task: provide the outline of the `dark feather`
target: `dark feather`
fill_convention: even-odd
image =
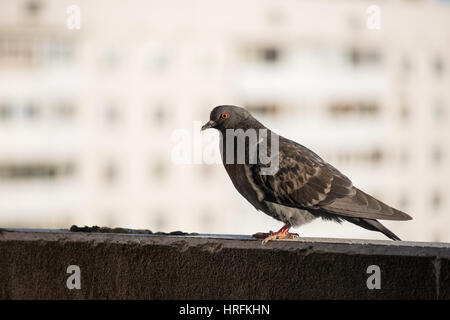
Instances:
[[[312,213],[317,210],[345,217],[373,219],[398,220],[410,220],[410,216],[385,204],[360,190],[354,187],[349,179],[335,168],[324,161],[317,155],[305,147],[280,136],[280,144],[279,171],[273,176],[261,175],[261,165],[252,165],[253,178],[258,182],[265,194],[264,200],[284,205],[308,210]]]

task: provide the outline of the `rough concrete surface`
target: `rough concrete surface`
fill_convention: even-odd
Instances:
[[[178,236],[105,233],[98,234],[52,230],[1,230],[0,231],[0,299],[450,299],[450,244],[437,243],[376,241],[305,238],[283,241],[274,241],[262,246],[261,241],[247,236],[210,235],[206,236]],[[68,289],[66,282],[70,274],[66,272],[69,265],[78,265],[81,271],[81,289]],[[368,289],[366,282],[371,275],[367,273],[367,268],[372,265],[379,266],[381,289]]]

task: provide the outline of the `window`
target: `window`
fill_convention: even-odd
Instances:
[[[40,52],[39,43],[30,38],[30,37],[19,34],[0,34],[0,66],[15,67],[27,67],[34,66],[38,59],[41,53]]]
[[[409,107],[405,105],[400,108],[400,116],[403,122],[407,122],[410,118],[411,111]]]
[[[401,165],[403,166],[407,165],[410,161],[410,152],[408,150],[404,149],[400,152],[400,156],[399,157]]]
[[[46,101],[42,104],[39,100],[33,99],[22,103],[24,104],[15,102],[12,105],[8,102],[0,102],[0,123],[18,119],[29,122],[40,121],[44,121],[56,119],[61,120],[67,120],[73,117],[75,113],[75,108],[74,104],[68,101],[63,101],[54,103],[53,101]],[[48,105],[50,109],[46,109]]]
[[[167,173],[167,169],[165,164],[162,160],[158,160],[153,163],[152,164],[150,168],[150,178],[151,180],[155,180],[159,182],[162,182],[166,177]]]
[[[75,165],[72,163],[62,163],[58,164],[52,163],[2,163],[0,166],[0,181],[9,181],[14,180],[18,181],[23,180],[35,180],[39,179],[46,180],[54,180],[58,178],[63,178],[68,177],[73,175],[75,171]]]
[[[400,98],[399,101],[399,112],[400,120],[405,123],[409,121],[411,117],[411,108],[408,102],[408,101],[403,98]]]
[[[170,59],[169,52],[165,52],[167,51],[160,49],[162,50],[155,50],[154,52],[150,53],[148,57],[146,62],[147,66],[146,68],[151,72],[156,74],[161,75],[165,73],[169,70],[170,64]]]
[[[434,164],[437,165],[441,163],[442,161],[443,156],[443,152],[441,147],[437,145],[438,146],[434,146],[431,153],[431,157]]]
[[[381,109],[377,102],[335,102],[330,105],[328,109],[330,114],[337,117],[346,116],[372,116],[370,117],[376,116],[380,113]]]
[[[13,114],[13,110],[12,106],[8,103],[6,102],[2,102],[4,103],[0,103],[0,122],[7,121],[11,119]]]
[[[167,121],[169,118],[169,110],[167,109],[167,105],[164,103],[159,103],[154,107],[150,107],[150,114],[151,122],[157,126],[160,127],[164,126]]]
[[[122,115],[120,111],[119,107],[116,103],[110,102],[106,105],[106,106],[104,110],[104,115],[106,123],[111,126],[116,126],[121,120]]]
[[[33,103],[29,103],[25,105],[23,110],[25,118],[31,120],[35,120],[40,117],[41,111],[37,104]]]
[[[274,65],[280,62],[282,58],[282,50],[276,46],[270,45],[265,46],[260,46],[250,47],[244,48],[243,53],[243,58],[248,62],[252,63],[256,63],[268,65]]]
[[[411,71],[412,68],[410,59],[409,58],[405,56],[406,57],[403,57],[401,64],[401,68],[403,75],[408,75]]]
[[[265,104],[264,103],[262,104],[248,104],[247,103],[246,108],[252,113],[263,115],[266,115],[275,116],[280,114],[282,110],[281,106],[277,104],[273,103],[269,103]]]
[[[31,16],[35,16],[39,14],[43,7],[41,2],[36,0],[29,0],[31,1],[27,1],[24,7],[25,10],[27,14],[28,14]]]
[[[446,116],[446,112],[445,107],[443,100],[439,99],[435,102],[433,110],[433,115],[435,119],[437,122],[441,122]]]
[[[443,74],[445,70],[445,66],[442,57],[438,56],[435,56],[433,60],[433,68],[434,72],[437,77],[441,77]]]
[[[121,59],[119,51],[115,46],[110,46],[105,48],[104,48],[98,58],[98,67],[103,70],[113,70],[117,68],[119,64]]]
[[[271,47],[267,48],[261,49],[260,55],[261,55],[263,61],[269,63],[273,63],[278,61],[280,56],[280,51],[276,48]]]
[[[68,101],[60,101],[62,102],[58,102],[54,108],[54,113],[57,118],[63,120],[67,120],[71,119],[75,116],[76,110],[75,106],[72,102]]]
[[[385,156],[383,151],[377,147],[373,149],[365,150],[354,150],[356,151],[342,150],[338,151],[335,155],[336,158],[340,163],[348,165],[349,164],[376,165],[380,164],[383,161]]]
[[[442,197],[440,193],[438,192],[436,192],[432,195],[431,200],[431,205],[434,210],[439,210],[441,208],[442,202]]]
[[[71,61],[74,57],[74,44],[69,39],[55,38],[50,38],[46,43],[46,51],[47,61],[51,63],[66,63]]]
[[[380,54],[377,50],[373,49],[365,48],[354,48],[349,48],[347,55],[348,55],[348,59],[351,65],[355,67],[373,66],[377,66],[381,63],[381,58]]]
[[[271,8],[271,9],[267,11],[265,17],[268,24],[273,25],[278,25],[283,23],[286,19],[284,12],[279,8]]]
[[[13,67],[32,67],[46,63],[50,64],[59,63],[68,63],[72,62],[75,56],[75,45],[72,39],[66,37],[58,36],[47,38],[37,35],[19,33],[14,33],[0,34],[0,66]]]
[[[102,169],[102,180],[106,183],[104,184],[110,185],[114,184],[118,179],[119,173],[118,167],[115,163],[111,161],[106,164]]]

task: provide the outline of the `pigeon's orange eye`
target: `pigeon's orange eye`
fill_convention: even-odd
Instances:
[[[227,119],[229,116],[229,114],[227,113],[222,113],[221,116],[222,119]]]

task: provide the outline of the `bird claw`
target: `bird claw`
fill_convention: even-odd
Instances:
[[[262,241],[262,244],[264,244],[272,240],[277,240],[292,239],[299,238],[299,235],[296,233],[283,232],[281,233],[272,233]]]

